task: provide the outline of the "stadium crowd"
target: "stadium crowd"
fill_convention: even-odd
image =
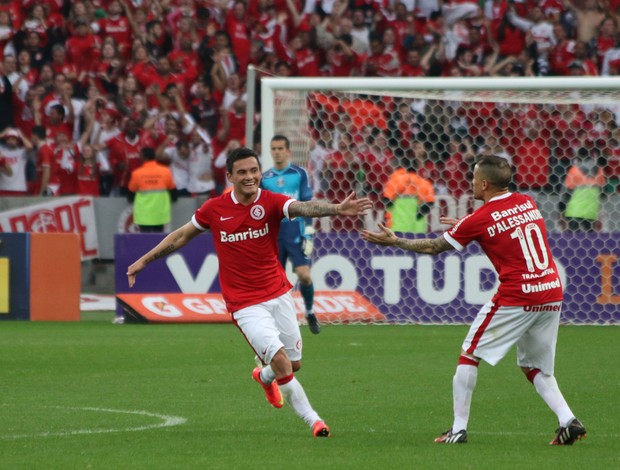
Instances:
[[[246,102],[245,83],[248,64],[255,66],[261,76],[431,76],[470,77],[475,76],[616,75],[620,73],[620,45],[618,41],[618,0],[452,0],[349,0],[0,0],[0,195],[127,195],[131,172],[141,165],[140,152],[143,147],[153,147],[160,162],[170,164],[180,195],[215,195],[226,189],[224,158],[234,147],[259,145],[244,142]],[[441,191],[459,196],[468,189],[467,176],[474,155],[492,153],[506,156],[517,169],[516,184],[521,189],[560,190],[576,158],[594,160],[585,177],[616,190],[620,172],[620,110],[561,105],[546,107],[535,105],[503,106],[499,103],[462,103],[449,114],[425,108],[410,100],[389,99],[371,103],[381,114],[380,124],[354,123],[349,112],[325,99],[315,102],[315,114],[332,116],[312,130],[315,192],[339,200],[348,180],[359,191],[381,196],[393,170],[415,161],[416,170]],[[255,136],[261,131],[257,112]]]

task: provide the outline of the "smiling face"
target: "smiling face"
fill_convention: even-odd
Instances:
[[[240,202],[250,202],[256,197],[262,176],[258,159],[254,156],[250,156],[240,159],[234,162],[232,166],[232,172],[227,172],[227,178],[233,185],[235,195]]]

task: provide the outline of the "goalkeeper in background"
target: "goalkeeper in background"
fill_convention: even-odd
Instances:
[[[311,237],[313,232],[311,219],[298,218],[293,220],[283,219],[278,238],[279,261],[284,269],[289,258],[299,282],[299,289],[304,301],[306,311],[305,315],[310,331],[314,334],[320,334],[320,325],[313,311],[314,291],[310,268],[311,262],[309,257],[312,249],[312,242]],[[261,186],[265,189],[278,193],[284,194],[299,201],[310,201],[313,196],[307,173],[304,169],[290,162],[291,152],[289,139],[283,135],[275,135],[270,141],[270,149],[274,167],[264,173]]]

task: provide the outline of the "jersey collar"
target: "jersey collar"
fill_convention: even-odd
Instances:
[[[491,198],[488,202],[505,199],[511,196],[514,193],[508,192],[507,193]]]
[[[239,202],[235,195],[234,190],[230,192],[231,196],[232,199],[234,204],[239,204]],[[262,193],[262,189],[259,187],[258,189],[257,196],[254,202],[252,203],[257,203],[260,198]]]

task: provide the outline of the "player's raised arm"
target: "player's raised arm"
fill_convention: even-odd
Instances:
[[[324,203],[316,201],[296,201],[290,204],[289,209],[289,215],[291,218],[296,217],[322,217],[338,215],[343,216],[354,216],[363,215],[372,208],[372,202],[367,198],[355,199],[355,193],[351,193],[348,197],[344,199],[341,203],[337,204]]]
[[[195,227],[191,221],[167,235],[160,243],[129,266],[127,272],[129,288],[134,286],[137,274],[145,268],[147,264],[159,258],[164,257],[173,252],[181,248],[202,232]]]
[[[391,229],[379,223],[380,232],[372,232],[364,229],[361,233],[362,239],[368,242],[385,246],[395,246],[406,250],[424,254],[437,254],[454,248],[441,236],[431,239],[427,238],[423,239],[407,239],[398,237]]]

